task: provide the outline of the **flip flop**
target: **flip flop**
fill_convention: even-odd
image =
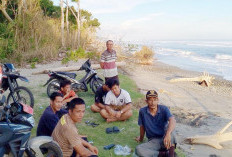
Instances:
[[[109,134],[113,133],[113,128],[106,128],[106,133]]]
[[[99,126],[98,125],[100,124],[98,124],[94,122],[93,122],[89,124],[93,127]]]
[[[107,145],[103,147],[105,150],[108,150],[114,147],[116,145],[114,144],[109,144],[111,145]]]
[[[114,133],[116,133],[120,132],[119,128],[116,126],[115,126],[112,128]]]

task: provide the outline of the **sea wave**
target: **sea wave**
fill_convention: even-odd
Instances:
[[[189,42],[191,43],[186,43],[186,45],[194,46],[198,46],[211,47],[224,47],[224,48],[228,47],[232,47],[232,42],[207,42],[197,43],[193,43]]]
[[[217,54],[216,53],[215,59],[220,60],[231,60],[232,62],[232,56],[231,55]]]
[[[194,54],[194,52],[188,51],[177,49],[162,48],[159,48],[157,52],[161,54],[165,54],[166,53],[172,52],[172,55],[180,54],[186,56],[188,56]]]

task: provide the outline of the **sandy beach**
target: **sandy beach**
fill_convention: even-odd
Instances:
[[[207,135],[214,134],[231,121],[232,111],[231,101],[232,99],[232,82],[224,80],[221,77],[215,76],[216,78],[213,82],[214,84],[209,87],[202,87],[196,82],[184,82],[170,83],[169,80],[173,78],[184,77],[194,77],[202,75],[202,73],[183,70],[172,66],[155,61],[153,66],[144,66],[127,63],[127,66],[118,69],[124,74],[132,78],[136,83],[141,92],[145,94],[147,90],[154,89],[158,91],[160,100],[160,104],[170,107],[172,113],[174,114],[177,121],[176,131],[178,139],[178,146],[187,156],[196,157],[206,157],[214,155],[222,157],[232,157],[232,141],[221,143],[224,149],[218,150],[206,145],[189,145],[184,142],[184,138],[199,135]],[[24,86],[30,86],[33,92],[35,99],[38,95],[42,95],[39,87],[45,83],[48,78],[48,74],[32,75],[32,72],[36,72],[51,68],[64,67],[59,60],[43,65],[36,65],[36,69],[19,69],[22,76],[26,76],[30,80],[34,80]],[[80,60],[77,62],[70,62],[67,66],[80,65],[86,60]],[[36,105],[47,103],[47,99],[36,101]],[[141,106],[145,105],[141,100]],[[98,73],[101,74],[101,69]]]
[[[232,82],[225,80],[218,76],[216,76],[212,86],[206,87],[201,86],[196,82],[182,82],[170,83],[169,80],[173,78],[186,77],[196,77],[202,75],[202,73],[184,70],[155,61],[154,65],[150,66],[141,66],[130,64],[122,70],[131,77],[135,81],[141,92],[145,94],[146,91],[150,89],[154,89],[159,92],[160,104],[170,107],[171,111],[175,116],[177,123],[176,130],[179,143],[178,142],[178,147],[185,152],[186,156],[197,157],[204,157],[212,155],[223,157],[232,157],[232,140],[221,144],[224,149],[218,150],[205,145],[190,145],[185,143],[184,140],[187,137],[191,137],[197,135],[208,135],[216,133],[218,131],[231,121],[232,111],[231,101],[232,99]],[[231,127],[227,131],[232,130]]]

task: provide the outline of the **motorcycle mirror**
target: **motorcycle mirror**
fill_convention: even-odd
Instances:
[[[3,95],[2,98],[0,101],[0,106],[1,106],[5,103],[6,99],[5,95],[4,97]]]

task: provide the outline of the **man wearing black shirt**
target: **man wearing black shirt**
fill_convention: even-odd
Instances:
[[[107,83],[97,89],[97,91],[95,95],[95,102],[92,106],[91,104],[91,110],[94,112],[99,112],[103,109],[105,109],[105,105],[104,104],[106,103],[104,103],[106,95],[110,89],[109,88],[106,84],[108,83],[106,82]]]

